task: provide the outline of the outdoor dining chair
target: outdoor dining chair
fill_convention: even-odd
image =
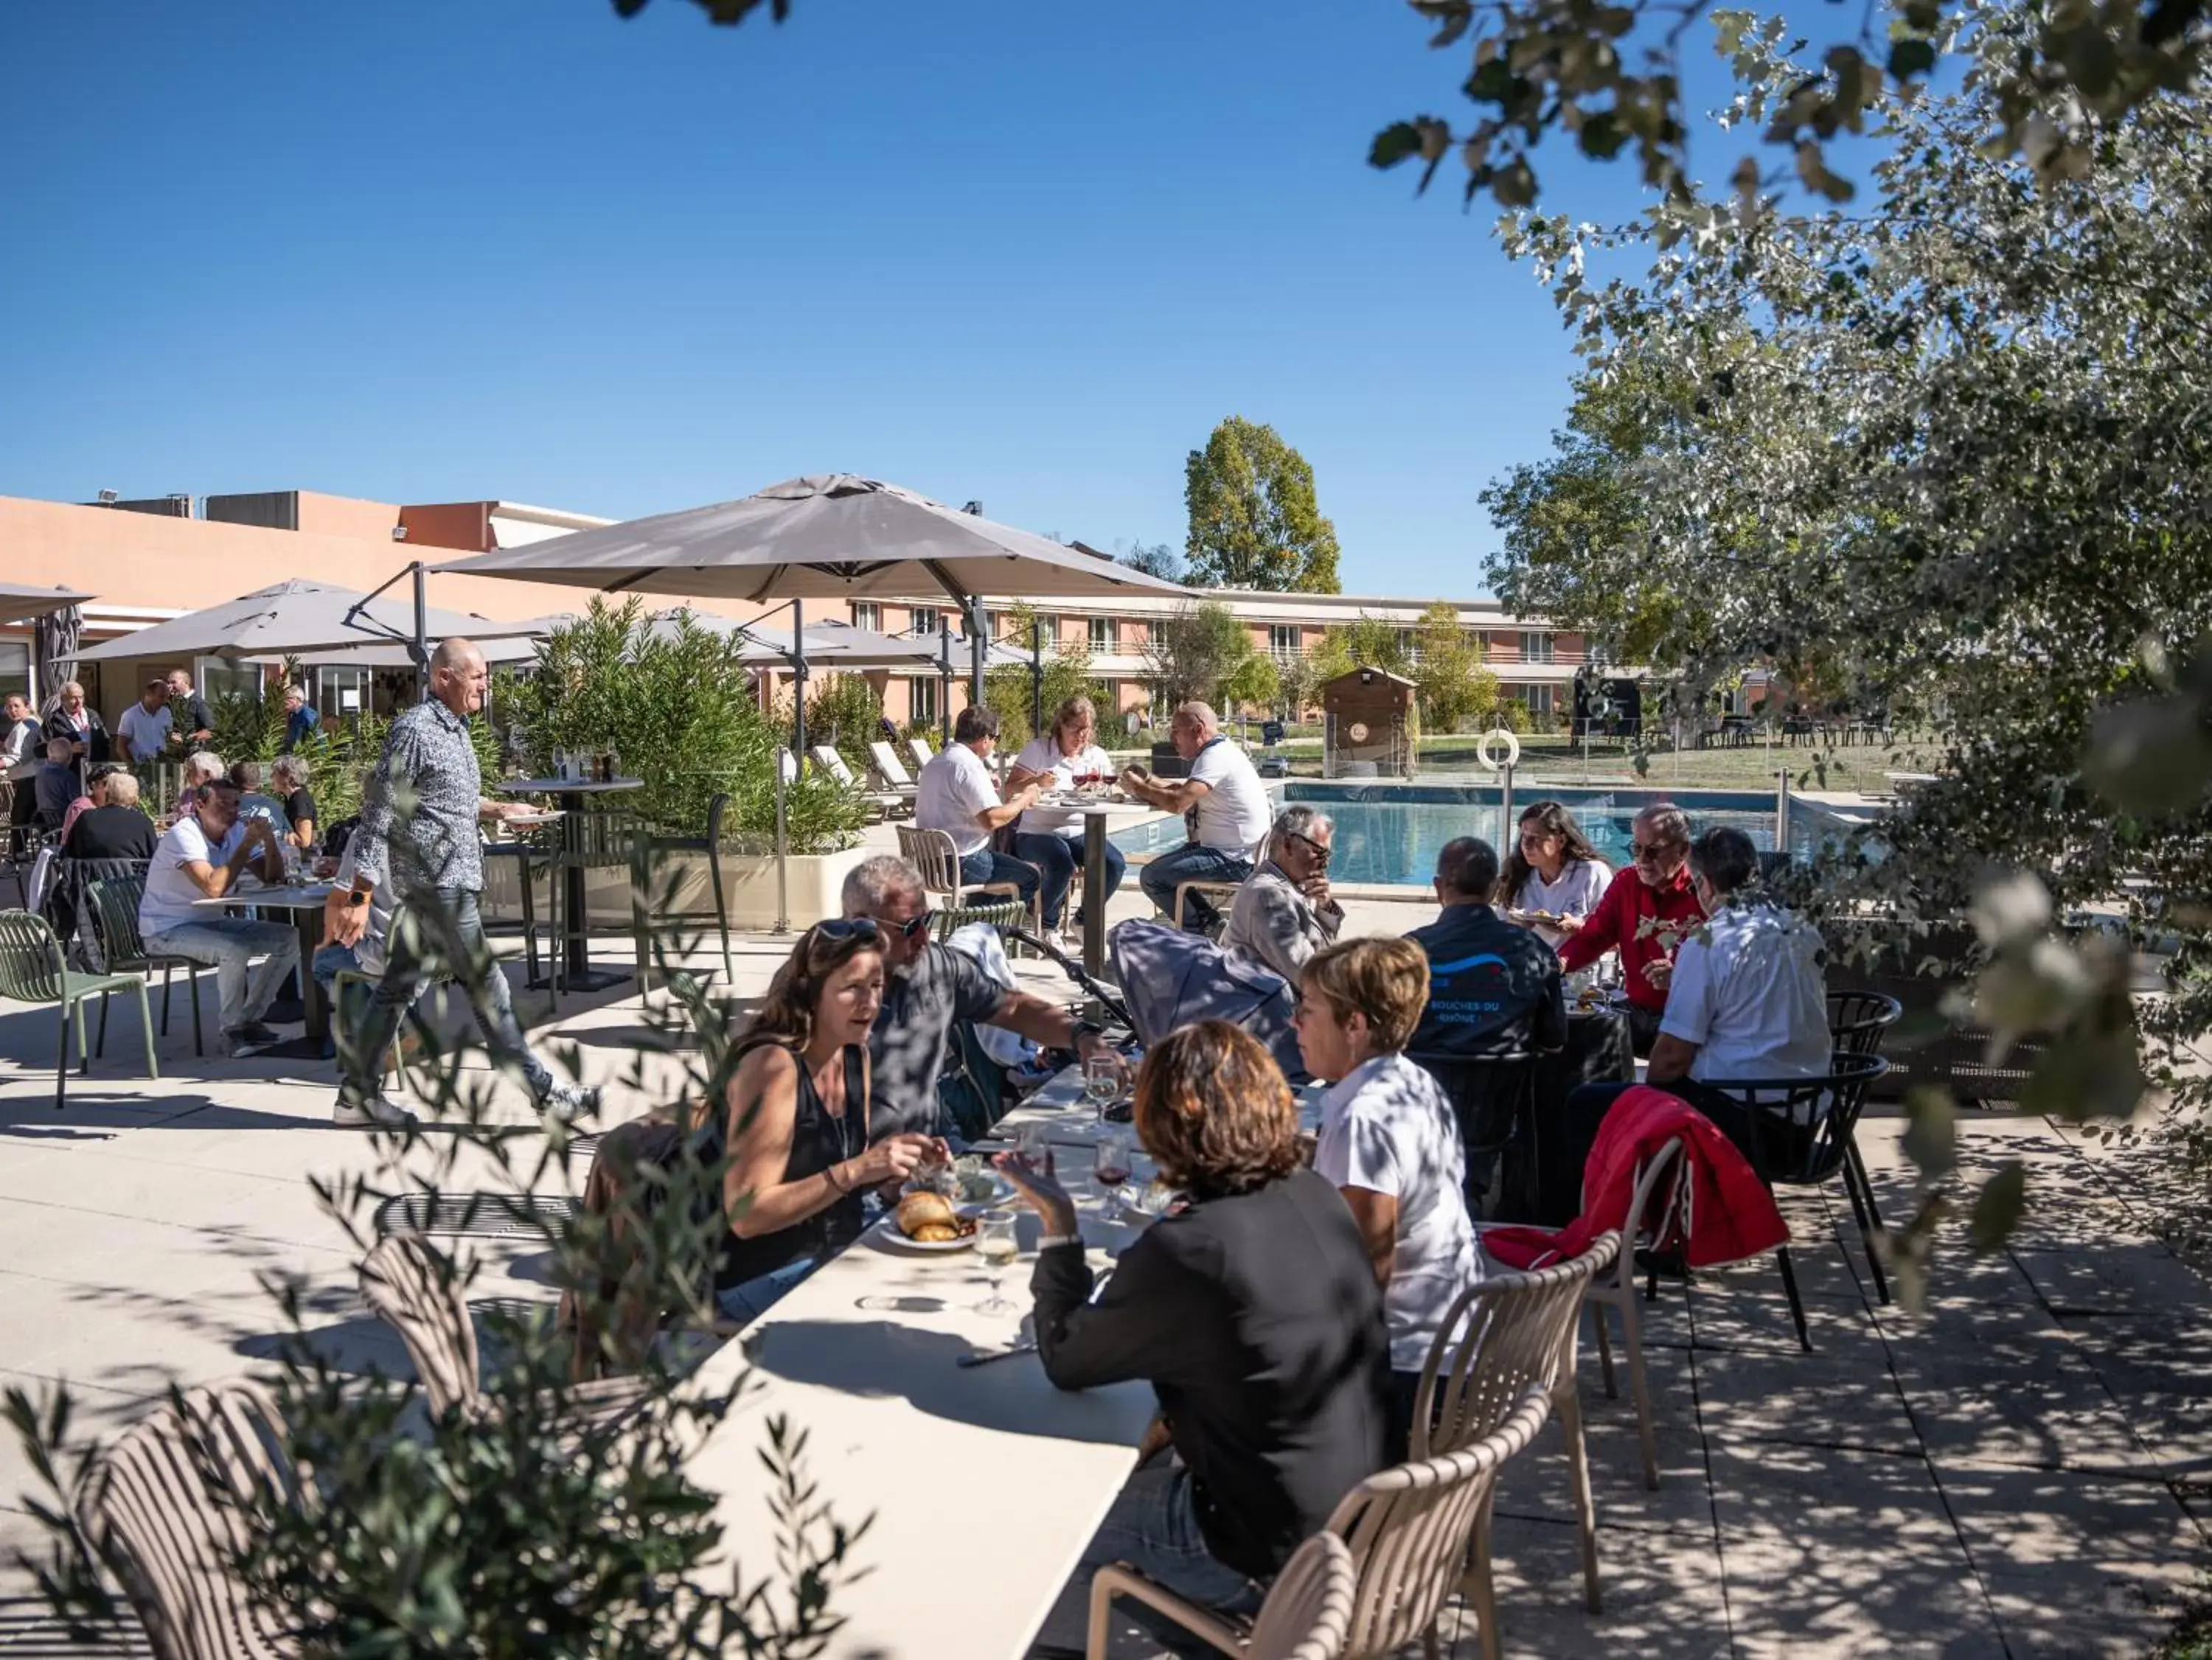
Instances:
[[[1900,1019],[1904,1009],[1899,999],[1876,991],[1830,991],[1826,997],[1832,1049],[1838,1052],[1858,1055],[1879,1055],[1891,1027]],[[1856,1140],[1856,1124],[1846,1139],[1846,1159],[1866,1208],[1867,1218],[1878,1233],[1882,1228],[1872,1187]],[[1867,1254],[1879,1300],[1886,1305],[1892,1300],[1881,1257],[1869,1239]]]
[[[1389,1468],[1359,1483],[1339,1504],[1327,1527],[1346,1545],[1356,1571],[1356,1588],[1342,1655],[1345,1660],[1383,1660],[1419,1639],[1428,1660],[1437,1660],[1436,1625],[1446,1602],[1460,1584],[1462,1563],[1479,1520],[1487,1516],[1503,1464],[1533,1442],[1550,1409],[1548,1389],[1532,1385],[1494,1433],[1455,1451]],[[1230,1655],[1243,1655],[1249,1634],[1147,1580],[1140,1596],[1146,1605]],[[1135,1571],[1121,1568],[1111,1594],[1138,1595],[1127,1585]],[[1092,1633],[1100,1634],[1100,1603],[1093,1590]]]
[[[1465,1152],[1465,1195],[1471,1216],[1480,1219],[1501,1218],[1518,1221],[1533,1219],[1540,1184],[1535,1154],[1536,1055],[1522,1051],[1474,1059],[1439,1055],[1407,1055],[1434,1078],[1452,1107]]]
[[[45,918],[26,911],[0,911],[0,998],[58,1008],[56,1109],[64,1108],[72,1026],[81,1071],[88,1075],[89,1065],[82,1003],[97,994],[100,1000],[97,1051],[103,1058],[110,993],[129,990],[138,1000],[148,1077],[159,1079],[155,1034],[143,979],[133,973],[82,974],[66,970],[59,942]]]
[[[921,874],[925,893],[944,896],[948,906],[969,907],[977,895],[995,895],[1015,906],[1018,918],[1033,920],[1041,933],[1042,924],[1035,901],[1028,908],[1022,907],[1019,884],[1009,881],[967,882],[961,877],[958,857],[950,834],[943,830],[919,828],[910,825],[898,825],[896,828],[900,855]]]
[[[248,1538],[247,1517],[256,1506],[297,1503],[301,1491],[284,1450],[281,1416],[273,1396],[258,1383],[241,1381],[191,1390],[160,1406],[97,1455],[76,1518],[88,1542],[114,1574],[147,1634],[155,1660],[286,1660],[299,1650],[276,1613],[254,1601],[237,1567]]]
[[[1322,1532],[1307,1540],[1291,1557],[1275,1579],[1248,1636],[1200,1612],[1200,1618],[1221,1626],[1218,1633],[1192,1623],[1184,1616],[1190,1606],[1128,1567],[1115,1563],[1099,1569],[1091,1580],[1087,1660],[1107,1660],[1110,1639],[1110,1603],[1117,1595],[1152,1607],[1184,1624],[1227,1653],[1255,1660],[1335,1660],[1343,1654],[1358,1589],[1358,1573],[1348,1548],[1334,1533]]]
[[[1887,1063],[1876,1055],[1832,1053],[1828,1073],[1823,1076],[1755,1080],[1706,1080],[1704,1087],[1727,1094],[1743,1106],[1747,1128],[1746,1154],[1754,1172],[1766,1186],[1820,1186],[1840,1173],[1869,1260],[1875,1251],[1868,1193],[1861,1191],[1860,1168],[1850,1156],[1854,1130],[1871,1083],[1887,1069]],[[1775,1253],[1802,1348],[1811,1352],[1809,1329],[1786,1239]]]
[[[364,1259],[359,1274],[364,1299],[401,1338],[413,1362],[430,1413],[436,1417],[458,1410],[472,1418],[489,1416],[494,1404],[483,1388],[478,1341],[466,1300],[465,1280],[451,1259],[435,1251],[419,1233],[398,1231],[380,1241]],[[562,1407],[572,1411],[580,1429],[624,1416],[640,1400],[646,1384],[636,1378],[617,1378],[576,1384],[561,1392]]]
[[[632,891],[634,927],[641,992],[649,990],[653,944],[647,934],[654,922],[705,921],[705,914],[662,909],[659,901],[667,896],[672,878],[666,863],[669,855],[684,853],[705,855],[713,902],[713,915],[719,930],[726,991],[734,981],[729,924],[720,857],[723,823],[731,797],[727,791],[718,791],[709,801],[702,834],[690,838],[641,831],[636,838]]]
[[[210,965],[179,954],[151,952],[143,940],[138,920],[144,878],[143,874],[106,877],[92,881],[84,892],[104,963],[109,973],[149,974],[158,968],[163,977],[160,1035],[166,1038],[169,1024],[173,972],[180,968],[185,972],[187,994],[191,1010],[195,1057],[204,1057],[204,1031],[198,997],[198,974],[215,972]]]
[[[1583,1306],[1595,1278],[1612,1268],[1620,1253],[1620,1235],[1607,1231],[1579,1256],[1539,1270],[1490,1275],[1463,1290],[1444,1315],[1423,1371],[1415,1403],[1409,1457],[1416,1461],[1477,1443],[1504,1423],[1532,1386],[1545,1389],[1561,1427],[1577,1515],[1588,1609],[1601,1614],[1593,1500],[1577,1385],[1577,1338]],[[1468,1560],[1468,1591],[1478,1611],[1485,1660],[1498,1660],[1501,1654],[1492,1573],[1489,1517],[1486,1509],[1477,1522]]]

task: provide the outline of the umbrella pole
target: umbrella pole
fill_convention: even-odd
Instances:
[[[807,669],[804,648],[803,601],[794,598],[792,603],[793,618],[792,660],[794,677],[795,757],[803,766],[807,752],[805,700]]]
[[[951,627],[948,621],[940,621],[940,657],[942,682],[940,701],[940,748],[948,746],[951,741],[950,688],[952,682],[952,671],[950,656]]]
[[[986,615],[980,597],[971,597],[969,603],[971,655],[969,701],[972,706],[981,707],[984,702],[985,658],[988,647],[986,634]]]
[[[427,615],[425,571],[422,561],[416,560],[410,563],[413,604],[413,636],[411,649],[416,671],[417,703],[428,702],[430,694],[428,669]]]
[[[1042,618],[1032,618],[1032,736],[1042,735],[1044,726],[1043,703],[1043,674],[1042,657]]]
[[[775,767],[775,832],[778,900],[777,920],[772,932],[778,936],[788,934],[787,809],[785,771],[779,756]]]

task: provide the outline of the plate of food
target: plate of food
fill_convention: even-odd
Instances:
[[[879,1225],[880,1238],[894,1249],[931,1254],[945,1253],[971,1248],[976,1229],[975,1207],[956,1208],[948,1199],[929,1189],[907,1193],[895,1211]]]
[[[952,1172],[957,1202],[966,1205],[993,1207],[1010,1202],[1017,1196],[1012,1183],[994,1168],[987,1159],[976,1154],[963,1154],[953,1161]]]

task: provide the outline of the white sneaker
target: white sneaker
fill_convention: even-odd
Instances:
[[[566,1123],[582,1116],[597,1114],[601,1106],[602,1090],[597,1086],[587,1087],[556,1081],[538,1106],[541,1112]]]
[[[381,1094],[363,1102],[350,1102],[341,1096],[333,1106],[333,1126],[349,1129],[403,1129],[416,1123],[415,1115],[401,1105]]]

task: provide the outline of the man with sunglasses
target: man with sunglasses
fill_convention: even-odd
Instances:
[[[1588,919],[1558,948],[1562,967],[1569,974],[1589,966],[1609,949],[1618,949],[1622,964],[1632,1039],[1637,1056],[1649,1057],[1664,1011],[1675,953],[1683,939],[1704,923],[1705,913],[1692,881],[1688,863],[1691,842],[1689,820],[1679,807],[1663,803],[1647,807],[1632,821],[1632,865],[1616,874]]]
[[[951,1126],[939,1103],[938,1087],[955,1021],[998,1025],[1048,1048],[1073,1050],[1085,1057],[1110,1051],[1097,1026],[1079,1021],[1065,1009],[1026,992],[1007,990],[991,980],[975,960],[931,938],[931,914],[921,875],[910,863],[886,853],[866,859],[847,875],[841,894],[844,918],[878,929],[883,939],[886,977],[882,1002],[871,1032],[872,1138],[904,1132],[950,1135]]]
[[[1292,805],[1274,820],[1262,862],[1237,892],[1223,940],[1224,948],[1260,963],[1296,986],[1302,969],[1316,953],[1334,942],[1343,925],[1344,912],[1331,895],[1327,873],[1333,847],[1334,821],[1311,806]]]

